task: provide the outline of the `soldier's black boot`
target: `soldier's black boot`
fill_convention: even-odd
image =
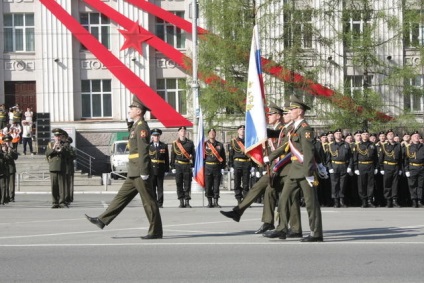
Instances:
[[[339,200],[336,198],[334,200],[334,208],[339,208],[340,206]]]
[[[424,208],[424,206],[422,202],[422,201],[419,200],[417,206],[420,208]]]
[[[340,198],[340,206],[344,208],[348,207],[347,206],[344,202],[344,199],[342,198]]]
[[[218,203],[218,198],[215,198],[214,201],[214,207],[221,208],[221,207]]]
[[[179,208],[184,208],[185,207],[184,200],[185,199],[180,199],[180,203]]]
[[[392,207],[392,203],[390,199],[387,199],[386,202],[386,206],[387,208],[391,208]]]
[[[367,207],[367,203],[366,199],[362,199],[362,203],[361,207],[364,208],[366,208]]]
[[[209,208],[213,208],[214,207],[212,203],[212,198],[208,198],[208,206]]]
[[[398,204],[397,199],[393,199],[393,207],[398,208],[402,207]]]
[[[375,205],[373,204],[371,199],[369,199],[368,202],[368,207],[375,208]]]
[[[185,207],[187,208],[191,208],[191,206],[188,199],[186,200],[185,201]]]
[[[413,199],[415,200],[412,200],[412,206],[413,208],[417,208],[418,207],[417,200]]]

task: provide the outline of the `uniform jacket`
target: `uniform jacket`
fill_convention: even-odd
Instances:
[[[356,142],[353,148],[353,158],[354,170],[359,170],[359,165],[366,163],[365,165],[372,165],[374,169],[379,167],[378,166],[378,161],[377,148],[374,143],[373,143],[369,141],[363,142],[364,141],[357,143]]]
[[[18,158],[18,153],[14,150],[13,149],[9,152],[4,153],[4,157],[7,168],[8,168],[9,174],[15,174],[16,172],[16,167],[15,160],[19,159]]]
[[[276,149],[269,154],[269,159],[271,163],[271,170],[274,165],[281,159],[285,157],[290,151],[288,145],[288,134],[290,130],[293,125],[291,122],[290,124],[286,125],[279,130],[279,134],[280,144]],[[278,173],[279,176],[287,176],[290,170],[291,164],[291,160],[290,162],[279,170]]]
[[[251,164],[250,159],[249,157],[245,155],[244,150],[240,147],[239,143],[243,144],[244,146],[245,142],[244,139],[239,138],[241,137],[237,137],[232,139],[228,147],[229,156],[228,161],[228,167],[234,167],[234,161],[235,159],[246,160],[246,164],[247,162],[250,166]]]
[[[394,167],[392,166],[397,166],[398,170],[403,168],[402,159],[402,148],[400,144],[400,143],[395,142],[392,144],[387,141],[388,142],[380,143],[378,155],[379,157],[379,164],[380,170],[385,170],[385,167],[392,168]]]
[[[405,172],[411,172],[411,176],[415,175],[414,174],[414,171],[421,171],[421,169],[424,169],[424,144],[418,143],[419,144],[411,143],[410,144],[405,146],[404,149],[405,150],[404,155],[404,164]]]
[[[224,169],[226,165],[226,160],[225,149],[222,143],[218,141],[216,141],[212,142],[209,140],[205,142],[205,158],[206,166],[208,166],[208,162],[213,163],[219,163],[221,169]],[[219,161],[217,157],[213,154],[211,147],[211,145],[213,145],[221,158],[222,158],[222,161]]]
[[[146,121],[142,118],[141,118],[133,124],[130,130],[129,141],[128,139],[129,157],[128,170],[127,177],[138,177],[141,175],[150,175],[151,171],[151,162],[149,154],[150,129]]]
[[[343,141],[339,142],[334,141],[329,143],[328,147],[326,161],[327,159],[327,166],[329,169],[333,169],[335,173],[346,173],[346,168],[353,168],[353,158],[351,148],[349,144]]]
[[[164,176],[165,172],[169,172],[169,153],[167,144],[164,143],[159,141],[158,146],[156,148],[153,142],[150,143],[149,148],[149,155],[152,162],[153,174],[155,175],[159,175]]]
[[[58,152],[58,151],[54,149],[54,146],[55,142],[49,142],[46,148],[45,154],[49,164],[49,171],[52,172],[64,172],[65,170],[66,162],[64,154],[62,151]]]
[[[179,139],[173,142],[172,146],[171,155],[171,160],[170,165],[173,170],[174,170],[176,161],[186,162],[190,163],[192,167],[194,166],[195,156],[195,149],[194,144],[191,140],[186,138],[183,142]],[[181,151],[176,143],[180,143],[186,151],[190,156],[190,159],[187,159]]]

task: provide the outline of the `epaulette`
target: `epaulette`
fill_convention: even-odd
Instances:
[[[144,121],[138,121],[137,125],[141,125],[143,122]]]
[[[308,124],[304,122],[304,123],[301,124],[302,127],[307,127],[308,125]]]

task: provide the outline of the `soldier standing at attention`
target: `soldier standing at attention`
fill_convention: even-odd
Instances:
[[[0,131],[4,129],[7,126],[8,122],[8,113],[6,109],[4,104],[1,104],[0,107]]]
[[[316,172],[315,151],[313,142],[314,136],[314,132],[304,118],[306,110],[311,109],[296,96],[290,96],[290,109],[289,113],[293,120],[293,130],[289,132],[287,139],[292,157],[291,156],[292,163],[283,187],[282,193],[279,199],[278,209],[280,218],[280,222],[275,230],[268,231],[263,234],[264,237],[286,239],[288,231],[288,226],[292,194],[296,193],[299,188],[303,191],[306,209],[308,214],[310,230],[310,235],[301,239],[301,242],[322,242],[323,238],[322,221],[321,212],[316,190],[314,187],[316,184]]]
[[[46,148],[45,154],[49,165],[50,177],[51,181],[52,203],[52,208],[63,208],[67,207],[65,196],[64,179],[66,163],[65,157],[63,151],[62,135],[64,135],[64,131],[60,128],[56,128],[52,130],[54,137],[54,141],[49,143]]]
[[[154,198],[156,199],[159,207],[162,208],[164,200],[163,193],[164,186],[163,188],[165,174],[169,173],[169,158],[168,145],[160,141],[160,136],[162,135],[162,131],[156,128],[151,131],[152,141],[149,147],[149,154],[152,164],[153,169],[152,180],[152,186]]]
[[[424,171],[424,145],[419,142],[420,136],[419,131],[414,131],[410,136],[410,143],[405,145],[404,160],[405,175],[407,178],[410,193],[410,197],[412,201],[412,207],[416,208],[420,207],[420,208],[424,207],[423,202]]]
[[[64,176],[65,184],[65,200],[67,204],[69,204],[73,202],[74,189],[74,161],[76,158],[76,154],[74,148],[70,145],[73,141],[73,139],[66,134],[62,139],[64,147],[66,164],[65,167],[65,178]]]
[[[150,130],[148,125],[144,118],[145,111],[150,111],[146,106],[139,101],[137,97],[133,97],[133,101],[130,106],[129,116],[134,122],[131,128],[128,142],[129,154],[129,158],[127,178],[114,198],[106,210],[99,217],[91,217],[86,215],[87,219],[101,229],[110,224],[131,201],[137,194],[140,194],[143,206],[150,225],[146,236],[140,237],[143,239],[159,239],[163,237],[162,223],[160,214],[156,199],[154,199],[151,184],[152,169],[149,154]]]
[[[238,136],[232,139],[228,147],[229,154],[228,167],[230,168],[230,172],[234,172],[234,189],[235,197],[238,203],[241,203],[242,199],[248,193],[249,189],[250,179],[250,175],[252,167],[252,163],[250,158],[245,155],[245,143],[244,139],[245,135],[245,125],[240,125],[237,129]]]
[[[350,145],[342,140],[342,130],[338,129],[334,131],[335,140],[328,145],[327,159],[331,182],[331,194],[334,201],[334,208],[342,207],[346,207],[345,201],[346,185],[347,175],[352,172],[353,164],[352,154],[351,150]]]
[[[374,143],[369,141],[369,132],[365,129],[361,134],[361,142],[357,143],[353,149],[353,156],[354,172],[358,177],[358,193],[362,201],[362,207],[375,207],[373,203],[374,191],[375,182],[374,175],[378,173],[378,163],[377,148]]]
[[[173,142],[172,146],[171,155],[171,160],[170,165],[172,169],[172,173],[175,174],[176,183],[177,189],[177,196],[180,201],[179,207],[182,208],[186,207],[190,208],[191,207],[189,202],[191,198],[191,194],[192,168],[194,166],[195,154],[195,147],[193,141],[186,137],[186,132],[187,130],[185,126],[183,126],[178,129],[178,136],[177,140]]]
[[[386,200],[386,207],[401,207],[398,203],[398,183],[399,177],[402,173],[402,148],[400,144],[394,141],[394,132],[390,128],[386,134],[387,141],[383,142],[380,141],[380,151],[379,155],[380,173],[383,177],[383,184],[384,188],[383,190],[384,196]]]
[[[215,139],[216,135],[216,130],[211,128],[208,132],[208,139],[205,143],[205,193],[208,200],[208,208],[215,207],[221,208],[218,202],[220,195],[220,188],[219,188],[226,164],[226,159],[225,150],[223,144]],[[212,197],[214,201],[212,205]]]

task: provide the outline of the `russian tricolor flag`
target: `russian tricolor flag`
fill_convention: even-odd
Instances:
[[[205,140],[203,122],[203,117],[201,109],[200,109],[199,113],[199,117],[197,133],[197,139],[195,149],[196,155],[195,159],[194,174],[193,178],[200,186],[204,188],[205,186],[204,160]]]
[[[245,145],[246,149],[246,154],[251,157],[254,162],[260,165],[263,165],[263,154],[262,143],[266,142],[267,138],[265,110],[264,111],[265,99],[261,62],[261,55],[258,30],[255,24],[253,31],[250,55],[248,75],[246,106]]]

